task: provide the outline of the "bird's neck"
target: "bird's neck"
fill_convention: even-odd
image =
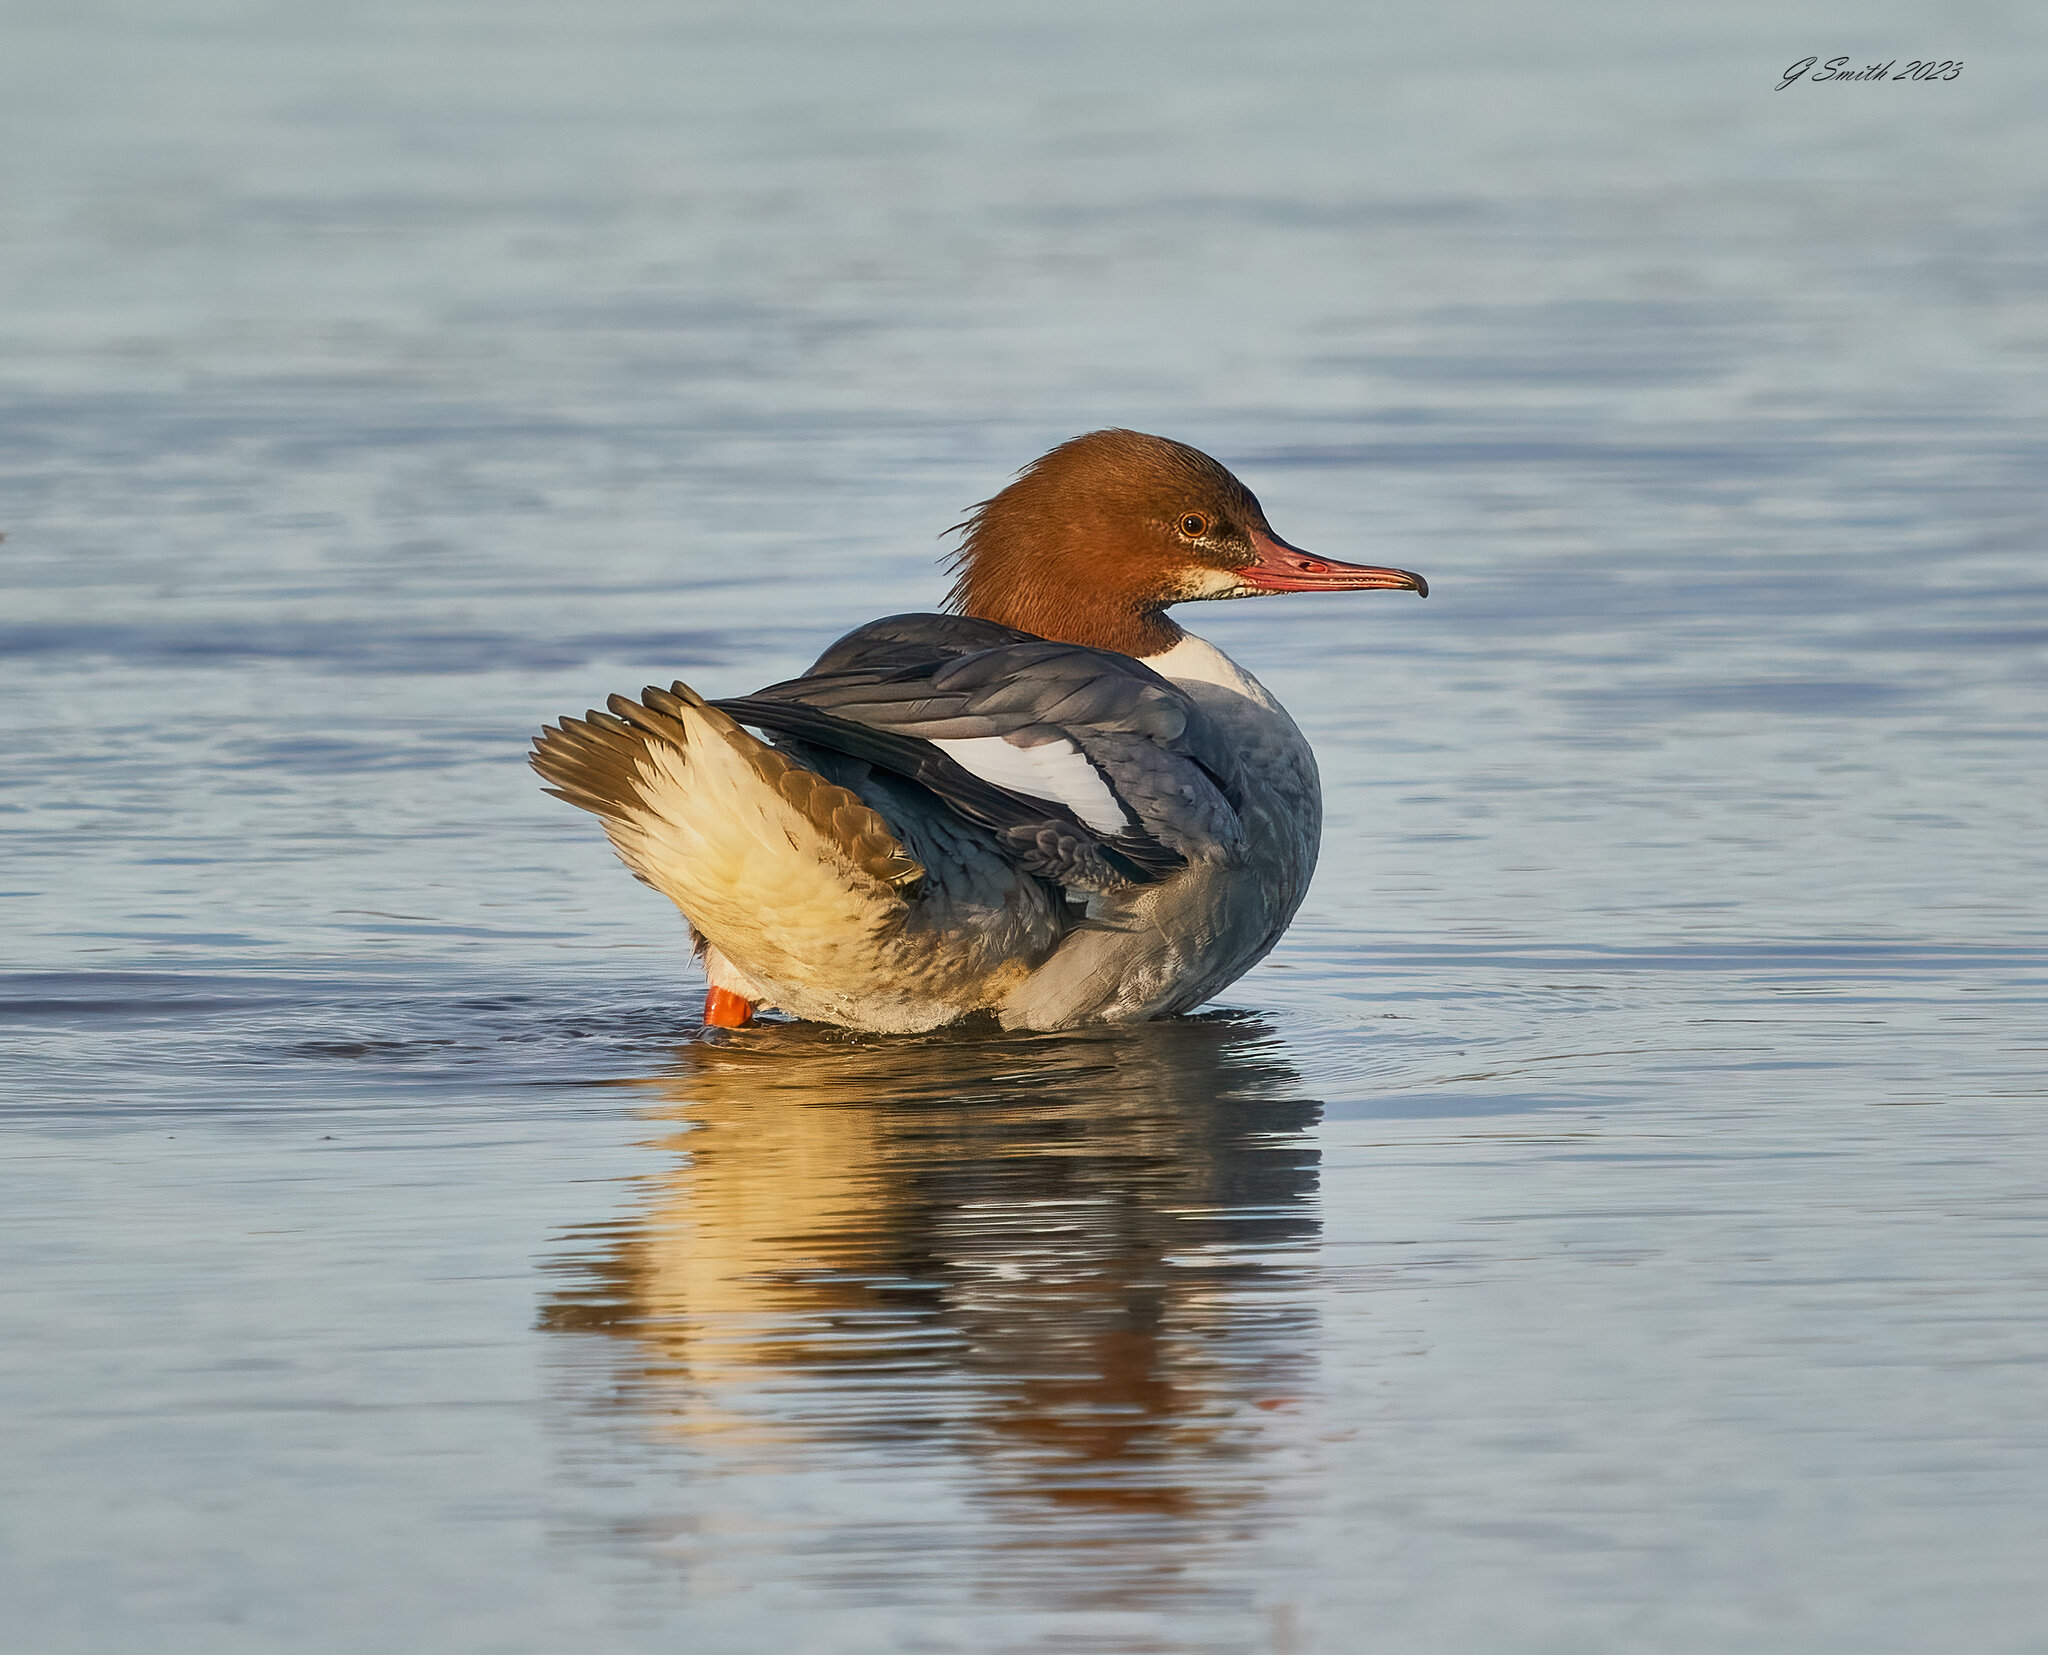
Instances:
[[[1163,610],[1092,601],[1085,590],[1037,590],[972,596],[965,610],[967,614],[1054,640],[1141,658],[1168,652],[1187,635]]]

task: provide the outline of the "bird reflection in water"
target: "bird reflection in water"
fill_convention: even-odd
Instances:
[[[664,1439],[729,1473],[789,1468],[945,1473],[946,1487],[1005,1504],[1004,1519],[1059,1518],[1042,1540],[1066,1551],[1098,1525],[1127,1541],[1141,1528],[1244,1514],[1267,1497],[1263,1448],[1306,1376],[1314,1315],[1297,1290],[1316,1236],[1316,1152],[1307,1131],[1320,1116],[1270,1030],[1254,1016],[1215,1013],[1130,1028],[1032,1036],[952,1030],[922,1037],[863,1037],[809,1025],[766,1025],[682,1049],[672,1071],[648,1082],[681,1162],[657,1179],[638,1217],[573,1232],[542,1326],[565,1333],[613,1335],[583,1403],[639,1415],[642,1439]]]

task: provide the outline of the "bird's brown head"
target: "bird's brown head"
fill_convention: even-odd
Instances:
[[[1067,642],[1147,657],[1173,647],[1183,633],[1162,611],[1178,602],[1303,591],[1398,588],[1427,596],[1426,581],[1404,570],[1334,562],[1295,548],[1275,536],[1256,497],[1219,462],[1182,442],[1113,428],[1073,438],[1027,466],[1007,488],[976,507],[964,524],[950,609]]]

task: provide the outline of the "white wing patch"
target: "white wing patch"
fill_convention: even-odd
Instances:
[[[973,774],[999,787],[1066,805],[1081,822],[1099,833],[1116,833],[1129,826],[1129,818],[1091,762],[1070,742],[1059,740],[1022,748],[999,736],[986,737],[933,740],[932,744]]]

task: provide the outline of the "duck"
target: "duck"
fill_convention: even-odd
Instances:
[[[1315,756],[1294,719],[1249,672],[1168,615],[1178,604],[1334,591],[1429,591],[1420,574],[1314,556],[1277,536],[1256,496],[1219,461],[1181,441],[1111,428],[1058,444],[966,516],[943,609],[874,619],[833,642],[804,674],[737,697],[708,699],[681,681],[542,727],[529,759],[549,793],[596,816],[628,869],[679,909],[708,981],[703,1017],[709,1028],[742,1028],[763,1011],[874,1034],[913,1034],[990,1016],[1007,1030],[1047,1031],[1175,1017],[1216,996],[1272,950],[1302,903],[1319,855],[1323,809]]]

